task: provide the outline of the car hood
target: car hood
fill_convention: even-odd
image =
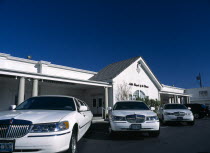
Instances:
[[[42,123],[54,122],[58,122],[63,118],[66,116],[75,113],[72,111],[54,110],[15,110],[11,111],[6,111],[0,112],[0,120],[12,119],[25,120],[31,121],[33,124]]]
[[[147,116],[154,116],[158,115],[154,112],[150,110],[113,110],[112,113],[112,115],[117,116],[125,116],[135,114]]]
[[[187,109],[165,109],[164,112],[168,112],[172,113],[177,112],[181,112],[190,113],[191,111]]]

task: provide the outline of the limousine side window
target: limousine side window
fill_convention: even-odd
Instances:
[[[87,108],[87,111],[90,111],[90,109],[88,105],[84,102],[78,99],[78,103],[79,102],[81,106],[87,106],[88,110]]]

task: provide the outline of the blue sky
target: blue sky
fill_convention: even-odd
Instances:
[[[137,56],[142,56],[148,64],[161,83],[186,88],[200,87],[196,77],[200,71],[202,77],[204,86],[210,86],[210,1],[204,0],[193,1],[177,0],[154,1],[148,0],[100,0],[90,1],[57,0],[0,0],[0,52],[11,54],[13,56],[24,58],[30,55],[36,60],[43,60],[62,65],[94,71],[98,71],[107,65],[115,62]]]

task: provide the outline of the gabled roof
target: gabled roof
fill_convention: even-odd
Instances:
[[[149,67],[141,56],[136,56],[138,57],[135,57],[125,60],[114,63],[107,66],[98,72],[97,74],[90,78],[90,80],[101,81],[108,81],[113,79],[127,68],[136,61],[139,60],[139,61],[142,66],[142,67],[147,74],[157,87],[157,89],[158,87],[161,91],[162,85],[153,73]]]
[[[95,75],[91,78],[89,79],[91,80],[100,81],[104,81],[109,80],[114,78],[119,74],[133,63],[138,59],[140,58],[140,56],[136,56],[138,57],[135,57],[125,60],[114,63],[107,66],[101,70]]]

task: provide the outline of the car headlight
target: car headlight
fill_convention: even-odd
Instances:
[[[174,113],[166,112],[165,111],[164,115],[174,115]]]
[[[158,120],[160,119],[156,116],[150,116],[146,117],[147,122],[148,121],[153,121]]]
[[[65,122],[52,123],[36,124],[32,125],[32,127],[30,133],[39,133],[50,132],[54,132],[66,130],[69,128],[69,122],[67,121],[63,121]]]
[[[112,116],[112,120],[115,121],[126,121],[126,118],[122,116]]]

